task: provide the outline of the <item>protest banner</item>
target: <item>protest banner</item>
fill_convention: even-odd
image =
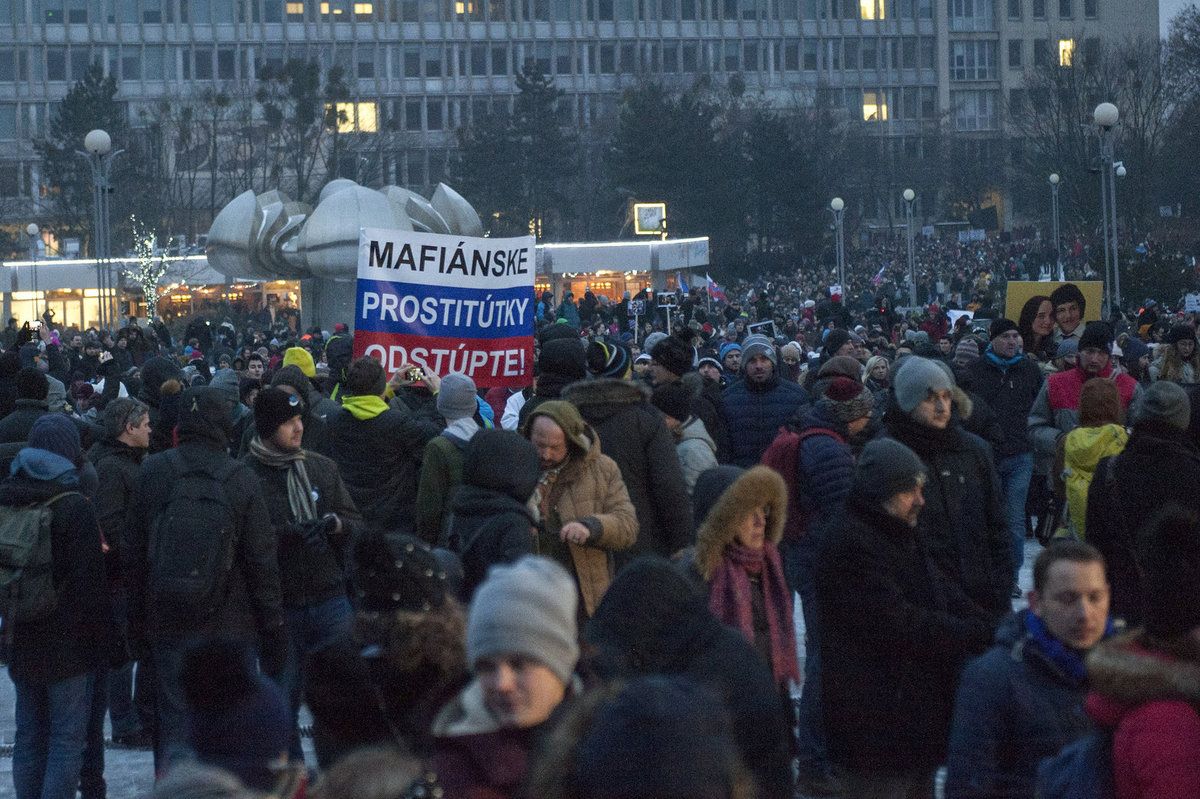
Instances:
[[[1102,319],[1103,281],[1008,281],[1006,289],[1005,317],[1015,322],[1019,322],[1024,305],[1036,296],[1049,296],[1056,289],[1069,283],[1074,284],[1081,292],[1085,300],[1085,307],[1081,308],[1082,323]]]
[[[527,386],[532,380],[535,252],[533,237],[498,239],[450,236],[394,230],[361,229],[358,257],[354,353],[378,358],[390,375],[408,363],[442,376],[452,372],[467,374],[482,388]]]

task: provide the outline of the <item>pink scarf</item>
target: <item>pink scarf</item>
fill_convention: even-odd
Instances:
[[[752,550],[735,543],[727,546],[712,578],[709,593],[709,608],[720,621],[738,630],[753,644],[754,634],[750,574],[761,574],[765,606],[770,638],[771,666],[776,683],[785,684],[789,679],[799,684],[801,680],[797,659],[797,646],[794,627],[792,598],[785,581],[779,552],[774,544],[767,542],[761,550]]]

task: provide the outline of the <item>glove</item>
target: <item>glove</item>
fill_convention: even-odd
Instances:
[[[281,624],[265,631],[260,634],[259,649],[259,658],[261,671],[272,679],[278,681],[283,674],[289,657],[289,645],[285,627]]]
[[[333,513],[319,519],[294,524],[290,526],[290,531],[303,542],[304,546],[318,553],[324,553],[329,550],[328,537],[336,528],[337,518]]]

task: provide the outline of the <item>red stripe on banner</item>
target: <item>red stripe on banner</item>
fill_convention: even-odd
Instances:
[[[480,388],[529,386],[532,382],[533,336],[492,339],[435,337],[356,331],[354,338],[354,356],[370,355],[381,361],[390,376],[409,363],[443,376],[453,371],[469,375]]]

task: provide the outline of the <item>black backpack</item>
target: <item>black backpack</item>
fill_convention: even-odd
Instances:
[[[224,601],[229,575],[234,563],[237,542],[235,513],[223,485],[241,463],[230,459],[214,472],[190,467],[176,449],[167,454],[176,472],[167,503],[151,524],[148,547],[150,560],[148,597],[155,614],[168,625],[192,628],[205,624],[218,612]]]

